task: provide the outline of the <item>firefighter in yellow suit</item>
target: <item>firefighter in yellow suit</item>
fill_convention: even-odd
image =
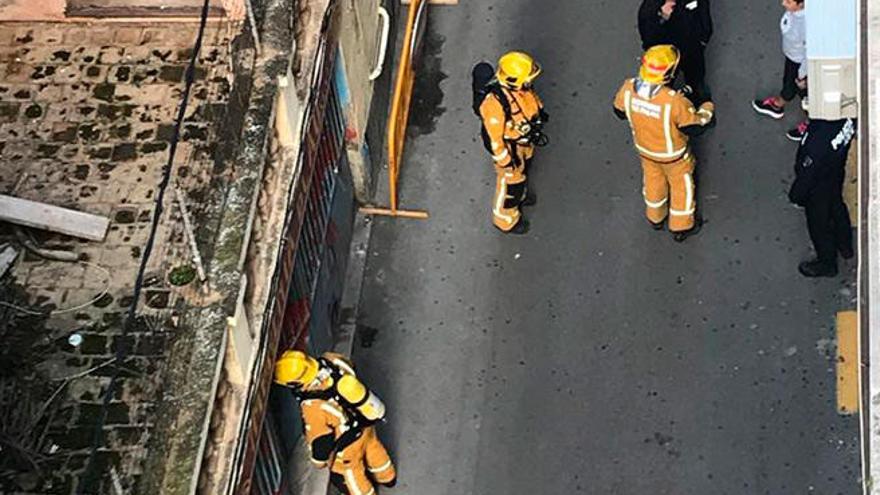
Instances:
[[[668,86],[674,78],[680,58],[678,50],[673,45],[656,45],[645,52],[638,78],[626,80],[617,93],[614,102],[614,111],[619,118],[628,120],[632,130],[634,144],[641,158],[643,171],[643,192],[648,220],[655,229],[661,230],[668,214],[668,226],[676,241],[681,242],[699,231],[702,220],[696,213],[695,187],[693,177],[695,158],[689,144],[689,138],[701,134],[714,120],[714,105],[710,100],[696,108],[684,94]]]
[[[521,206],[529,206],[535,203],[535,196],[528,193],[526,169],[534,154],[535,146],[533,137],[547,117],[540,99],[532,87],[533,82],[541,72],[540,66],[526,53],[514,51],[503,55],[499,61],[495,79],[492,83],[493,90],[488,93],[479,108],[486,139],[491,149],[496,175],[496,184],[492,212],[494,226],[506,233],[525,234],[528,230],[528,222],[522,217]]]
[[[395,486],[396,469],[386,449],[379,439],[373,426],[353,412],[351,407],[339,398],[336,388],[342,376],[356,376],[350,362],[340,354],[326,353],[315,359],[299,351],[286,351],[276,363],[275,382],[293,389],[300,404],[305,430],[305,437],[310,449],[313,464],[320,468],[330,465],[331,481],[341,493],[348,495],[375,495],[374,483],[389,487]]]

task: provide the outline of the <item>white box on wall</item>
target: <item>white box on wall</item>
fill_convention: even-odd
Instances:
[[[858,50],[857,45],[858,33],[857,0],[806,0],[806,40],[808,68],[809,111],[811,118],[832,120],[858,116],[857,81],[858,76],[857,63]]]
[[[852,58],[810,58],[808,65],[809,101],[809,113],[811,118],[833,120],[844,118],[858,118],[857,81],[857,67],[856,58]]]

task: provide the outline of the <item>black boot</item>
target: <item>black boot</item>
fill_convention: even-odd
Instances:
[[[699,233],[703,225],[703,220],[701,214],[696,214],[694,223],[693,227],[685,231],[675,232],[673,233],[673,237],[674,241],[680,243],[685,241],[686,239]]]
[[[521,235],[526,234],[529,230],[529,222],[525,218],[521,218],[519,222],[509,231],[506,233],[517,235]]]
[[[805,261],[799,264],[798,269],[803,276],[812,278],[819,277],[835,277],[838,273],[836,263],[829,263],[820,261],[818,259],[810,261]]]
[[[838,251],[843,259],[850,259],[855,255],[854,250],[851,244],[848,246],[843,246],[838,248]]]
[[[663,221],[656,223],[652,222],[649,220],[648,222],[652,229],[656,231],[659,231],[664,229],[664,221]]]

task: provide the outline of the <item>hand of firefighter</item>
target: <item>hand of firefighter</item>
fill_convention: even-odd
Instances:
[[[543,107],[539,111],[539,119],[544,123],[545,123],[549,122],[550,118],[549,114],[548,114]]]
[[[711,128],[715,127],[716,121],[714,109],[714,103],[710,101],[705,101],[707,102],[702,103],[696,113],[701,117],[701,124],[706,127]]]
[[[708,124],[704,126],[708,129],[712,129],[716,127],[717,123],[717,119],[713,112],[712,117]]]
[[[311,444],[312,461],[319,467],[324,467],[329,460],[332,453],[335,448],[335,443],[333,434],[327,434],[314,439]]]

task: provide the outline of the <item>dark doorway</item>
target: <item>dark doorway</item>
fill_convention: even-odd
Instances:
[[[67,0],[66,15],[73,17],[161,17],[200,16],[203,0],[71,0]],[[225,15],[224,7],[212,4],[209,8],[211,16],[221,16]]]

